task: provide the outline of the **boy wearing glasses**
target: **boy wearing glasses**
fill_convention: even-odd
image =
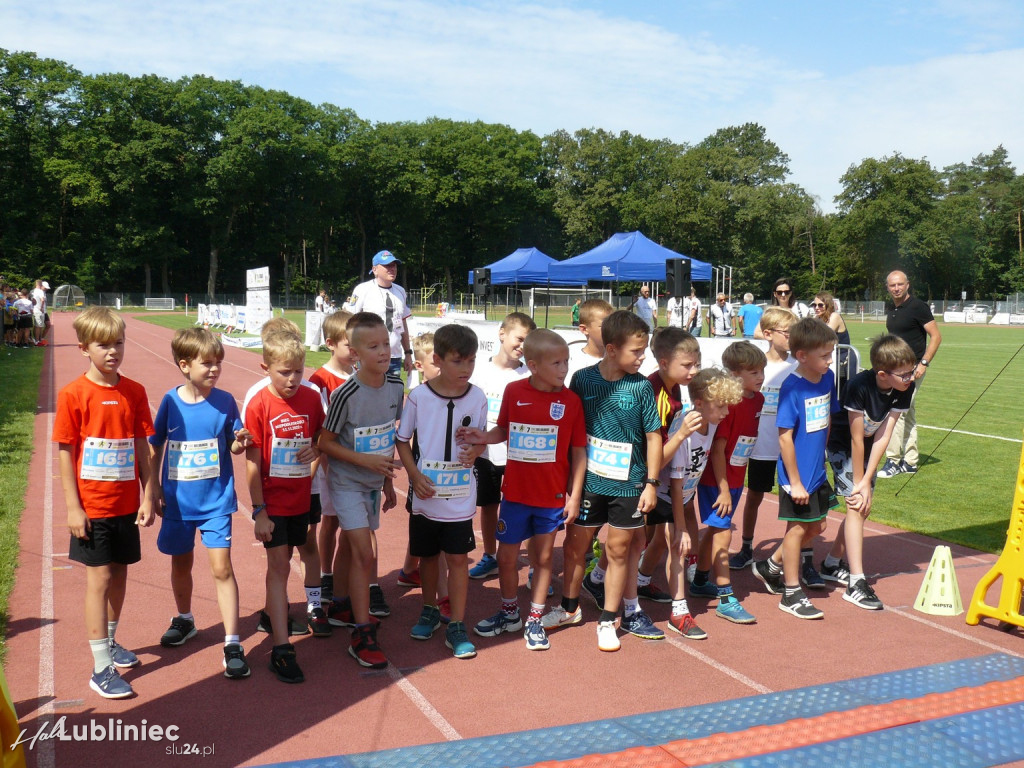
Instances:
[[[836,494],[846,498],[847,515],[840,527],[830,553],[821,566],[823,579],[848,586],[843,599],[867,610],[883,610],[882,603],[866,580],[863,563],[863,525],[870,512],[876,470],[888,446],[896,421],[910,407],[914,389],[916,357],[909,345],[897,336],[885,334],[874,341],[870,350],[871,369],[859,373],[848,382],[843,399],[843,411],[834,417],[828,445],[828,458],[833,470]]]

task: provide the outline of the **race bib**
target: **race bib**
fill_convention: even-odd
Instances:
[[[729,459],[729,465],[737,467],[746,466],[752,453],[756,437],[752,436],[740,436]]]
[[[83,447],[80,477],[84,480],[111,482],[135,481],[135,451],[134,440],[130,438],[116,439],[86,438]]]
[[[311,464],[298,461],[298,454],[311,445],[311,438],[273,438],[271,442],[271,463],[269,471],[269,477],[288,478],[302,478],[311,476]]]
[[[587,470],[600,477],[620,481],[628,480],[632,449],[630,444],[603,440],[587,435]]]
[[[775,387],[763,387],[761,391],[764,397],[764,403],[761,411],[762,415],[776,415],[778,410],[779,398],[779,388]]]
[[[181,482],[195,481],[215,478],[219,477],[220,473],[218,441],[213,439],[198,441],[168,441],[168,479]]]
[[[865,412],[863,419],[864,436],[867,437],[873,436],[884,422],[884,418],[877,422],[870,419]]]
[[[464,466],[459,462],[433,461],[422,461],[421,471],[433,484],[435,491],[435,498],[444,499],[464,498],[470,495],[472,475],[472,469]]]
[[[529,463],[552,463],[556,461],[557,427],[550,425],[532,425],[513,422],[509,424],[508,449],[508,459]]]
[[[688,475],[683,479],[683,497],[684,503],[690,500],[693,496],[700,479],[700,475]]]
[[[671,439],[680,428],[687,413],[693,408],[692,403],[688,402],[683,402],[680,409],[675,415],[668,429],[667,438]]]
[[[489,427],[495,425],[497,422],[503,397],[503,392],[486,392],[487,402],[487,422]]]
[[[395,436],[395,420],[384,424],[366,427],[355,428],[353,432],[354,440],[354,450],[360,453],[392,456],[394,452]]]
[[[809,433],[822,430],[828,428],[829,418],[830,394],[826,394],[815,397],[804,399],[804,405],[806,425],[806,432]]]

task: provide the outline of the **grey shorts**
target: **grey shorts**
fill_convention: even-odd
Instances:
[[[378,530],[380,523],[380,515],[381,493],[377,491],[339,491],[331,490],[330,494],[331,500],[330,505],[338,519],[340,528],[344,530],[354,530],[362,528],[368,528],[373,531]]]

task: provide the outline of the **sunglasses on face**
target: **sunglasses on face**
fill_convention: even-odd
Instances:
[[[776,290],[775,293],[777,295],[787,295],[791,294],[792,290]]]
[[[813,308],[824,308],[826,304],[819,302],[812,302],[810,306]]]

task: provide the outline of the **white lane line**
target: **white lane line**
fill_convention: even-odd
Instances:
[[[41,580],[38,695],[43,704],[41,708],[40,723],[54,713],[55,691],[55,627],[53,585],[53,517],[54,512],[53,493],[53,456],[54,446],[47,440],[46,447],[42,537],[41,554]],[[53,433],[55,369],[53,350],[51,345],[47,350],[49,357],[50,373],[47,396],[47,437]],[[39,743],[36,753],[36,768],[52,768],[55,764],[55,748],[51,739]]]
[[[917,615],[909,610],[887,606],[885,610],[940,631],[995,651],[1024,659],[1024,654],[1009,650],[1005,647],[979,639],[968,634],[945,626]]]
[[[675,647],[728,676],[759,693],[763,694],[772,693],[772,690],[737,671],[698,651],[691,645],[687,644],[684,640],[667,635],[666,640]]]
[[[419,710],[442,734],[449,741],[461,740],[463,738],[457,731],[415,686],[393,665],[389,664],[386,670],[389,677],[407,696]]]
[[[975,432],[959,430],[952,430],[945,428],[918,424],[917,428],[948,432],[963,435],[979,437],[987,439],[992,439],[1019,444],[1023,442],[1021,439],[1011,438]]]

